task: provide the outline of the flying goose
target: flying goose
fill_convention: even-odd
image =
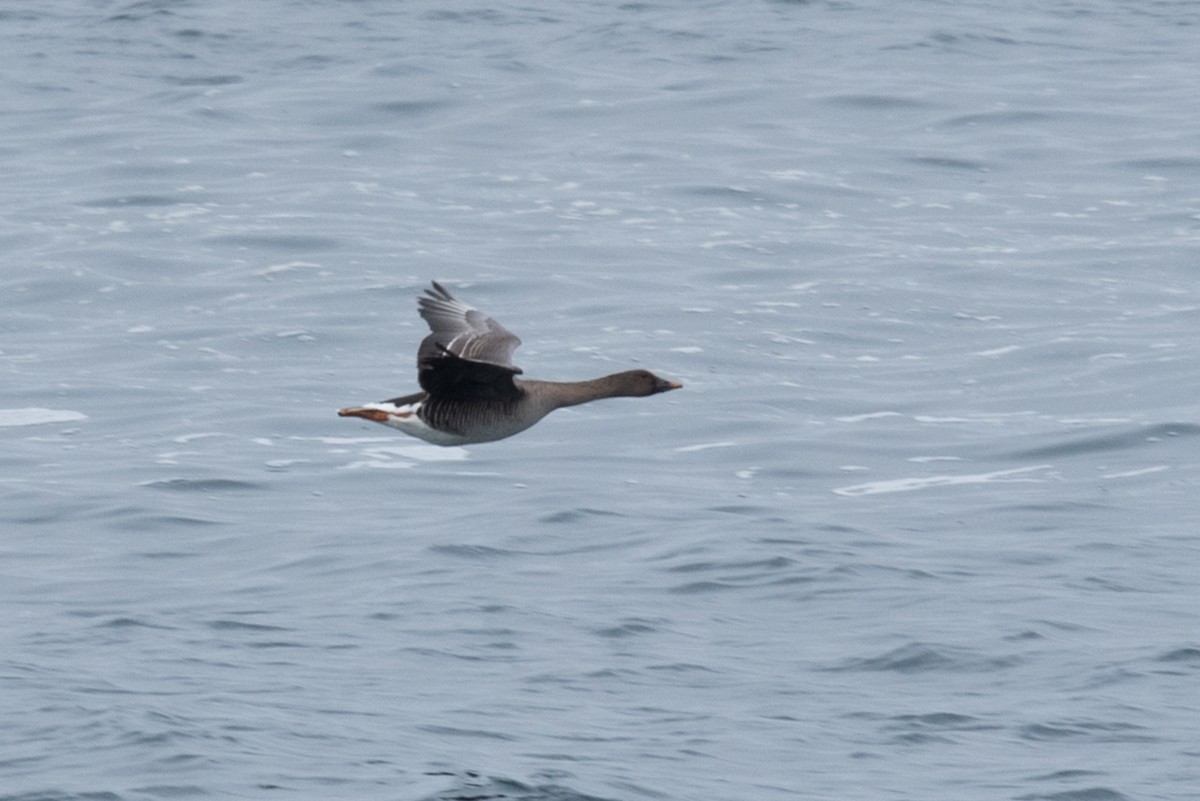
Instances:
[[[377,422],[437,445],[454,446],[501,440],[528,429],[554,410],[609,397],[642,397],[680,388],[682,384],[664,379],[644,369],[625,371],[585,381],[557,382],[517,378],[524,371],[512,364],[512,354],[522,341],[491,317],[454,297],[435,280],[418,300],[419,312],[432,331],[420,344],[418,352],[418,382],[423,391],[389,400],[341,409],[338,416],[358,417]]]

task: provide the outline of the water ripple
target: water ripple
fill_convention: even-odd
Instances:
[[[584,794],[555,783],[527,784],[510,779],[483,775],[470,771],[458,775],[454,786],[425,797],[421,801],[510,801],[613,801],[601,797]],[[456,776],[452,772],[432,775]]]
[[[836,666],[826,669],[838,671],[874,671],[904,673],[903,674],[948,671],[964,671],[973,672],[1009,669],[1020,663],[1020,659],[1010,656],[983,656],[962,648],[918,643],[910,643],[877,656],[848,659]]]
[[[1139,448],[1170,438],[1200,436],[1200,425],[1185,423],[1162,423],[1132,428],[1112,433],[1105,431],[1096,431],[1083,436],[1072,436],[1047,445],[1004,453],[996,457],[1014,460],[1026,460],[1045,459]]]

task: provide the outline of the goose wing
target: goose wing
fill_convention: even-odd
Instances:
[[[418,299],[419,311],[432,331],[421,343],[418,352],[418,375],[420,386],[435,398],[465,400],[503,400],[516,398],[520,392],[512,378],[523,371],[512,363],[512,354],[521,343],[520,339],[488,315],[457,299],[437,282],[432,282],[432,288],[426,290],[426,295]]]

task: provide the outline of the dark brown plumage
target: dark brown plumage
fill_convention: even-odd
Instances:
[[[359,417],[388,425],[416,437],[441,445],[459,445],[503,439],[528,428],[556,409],[609,397],[642,397],[682,387],[676,382],[665,380],[645,370],[631,370],[586,381],[556,382],[519,379],[523,371],[512,363],[512,355],[522,340],[489,316],[457,299],[435,281],[418,300],[419,312],[431,329],[418,348],[418,383],[424,391],[382,402],[339,410],[339,415]]]

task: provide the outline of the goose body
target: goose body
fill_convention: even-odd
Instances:
[[[341,409],[338,416],[358,417],[387,425],[435,445],[454,446],[501,440],[528,429],[554,410],[609,397],[641,397],[680,388],[681,384],[663,379],[645,370],[630,370],[586,381],[558,382],[521,379],[522,370],[512,363],[512,354],[522,341],[489,316],[456,298],[436,281],[418,301],[419,311],[432,330],[418,348],[418,381],[423,391],[389,400]]]

